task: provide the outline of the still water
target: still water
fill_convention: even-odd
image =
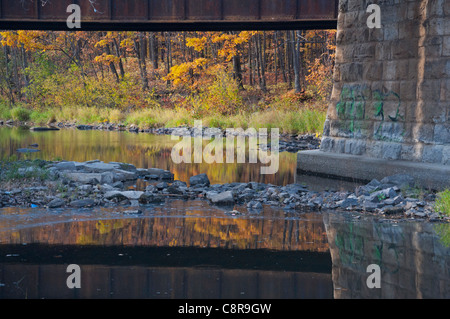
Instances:
[[[27,158],[33,159],[38,158],[46,160],[65,160],[82,162],[96,159],[106,162],[119,162],[130,163],[139,168],[159,168],[169,170],[175,175],[175,179],[187,182],[191,176],[203,173],[207,174],[212,184],[219,183],[244,182],[250,181],[283,185],[294,183],[296,167],[296,154],[280,152],[280,168],[277,174],[261,175],[261,166],[268,166],[259,162],[255,164],[246,162],[241,164],[237,163],[189,164],[184,163],[176,164],[171,160],[172,147],[180,141],[171,139],[172,136],[147,134],[137,134],[128,132],[102,131],[95,130],[87,131],[81,131],[74,129],[67,129],[59,131],[43,132],[34,132],[24,128],[0,128],[0,159],[16,156],[22,159]],[[17,149],[28,147],[33,144],[38,144],[39,153],[25,154],[17,153]]]
[[[249,212],[243,207],[218,208],[203,201],[183,201],[173,200],[160,205],[143,208],[142,215],[126,215],[124,207],[81,210],[57,210],[8,208],[0,209],[0,298],[109,298],[277,298],[450,298],[450,228],[448,224],[403,221],[396,223],[338,212],[305,213],[289,212],[267,206],[258,214]],[[34,133],[24,130],[2,128],[0,132],[0,157],[5,158],[15,154],[16,149],[37,143],[41,152],[27,156],[51,160],[56,158],[79,161],[94,160],[130,162],[138,167],[157,167],[172,170],[176,179],[185,180],[198,173],[207,173],[213,183],[256,181],[281,185],[295,182],[296,154],[281,153],[280,172],[275,176],[260,176],[258,164],[212,165],[187,164],[173,165],[170,159],[171,146],[176,142],[165,136],[111,132],[64,130],[57,132]],[[68,264],[78,264],[81,269],[81,289],[67,289]],[[378,264],[381,270],[381,289],[369,289],[366,283],[368,277],[367,266]],[[239,210],[241,214],[230,214],[231,209]]]
[[[272,299],[315,298],[450,298],[450,269],[449,225],[413,222],[388,223],[370,218],[355,219],[352,215],[331,212],[298,214],[267,207],[259,214],[250,214],[243,208],[236,207],[244,213],[234,217],[228,210],[210,206],[203,201],[171,201],[163,205],[146,208],[140,216],[123,215],[123,209],[68,210],[52,211],[9,208],[0,210],[0,298],[186,298],[190,299],[251,298]],[[68,264],[79,264],[81,271],[81,288],[73,290],[66,286]],[[381,267],[381,289],[369,289],[365,283],[369,275],[366,270],[371,263]]]

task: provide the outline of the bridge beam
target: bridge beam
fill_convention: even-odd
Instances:
[[[21,1],[17,0],[0,0],[0,29],[17,30],[25,29],[40,30],[68,30],[66,21],[70,13],[66,13],[68,5],[73,4],[79,5],[81,9],[81,30],[110,31],[205,31],[248,30],[321,29],[335,29],[337,25],[337,9],[339,0],[185,0],[60,0],[56,1],[38,0]]]

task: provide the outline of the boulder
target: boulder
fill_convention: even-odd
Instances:
[[[57,208],[61,207],[65,205],[65,201],[59,198],[55,198],[57,199],[54,199],[47,204],[47,207],[52,209],[53,208]]]
[[[95,201],[92,199],[83,199],[79,200],[75,200],[70,203],[70,206],[73,207],[78,208],[91,207],[95,205]]]
[[[139,203],[143,204],[158,203],[162,202],[163,200],[163,198],[162,197],[149,192],[146,192],[142,194],[139,199]]]
[[[213,204],[220,205],[233,205],[235,202],[233,194],[231,191],[227,191],[220,193],[210,196],[210,200]]]
[[[210,184],[210,182],[208,176],[205,174],[198,174],[200,175],[192,176],[189,181],[190,183],[191,188],[193,186],[200,185],[209,186]]]
[[[54,165],[54,166],[57,170],[62,171],[77,171],[76,166],[74,162],[61,162]]]

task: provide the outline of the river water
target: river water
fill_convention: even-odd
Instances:
[[[385,220],[339,212],[299,213],[266,206],[260,214],[252,213],[241,207],[224,208],[211,206],[205,201],[174,201],[143,208],[141,215],[125,215],[126,207],[72,210],[68,209],[55,210],[8,208],[0,209],[0,298],[62,298],[67,299],[104,298],[174,298],[191,299],[222,298],[283,299],[306,298],[322,299],[337,298],[450,298],[450,226],[446,224],[411,221],[389,222]],[[37,143],[41,152],[22,156],[49,160],[62,159],[81,161],[96,159],[131,163],[139,167],[156,167],[171,170],[177,179],[186,180],[197,173],[207,173],[212,183],[255,181],[283,185],[296,182],[296,154],[282,153],[279,173],[274,176],[260,176],[258,164],[172,164],[170,151],[175,142],[166,136],[112,132],[65,130],[54,132],[33,133],[27,130],[0,128],[0,158],[6,158],[16,153],[16,149]],[[68,264],[79,264],[81,272],[81,289],[67,288]],[[369,265],[378,265],[380,269],[380,288],[369,288],[367,281],[371,274],[368,270]],[[231,213],[233,208],[242,214]]]

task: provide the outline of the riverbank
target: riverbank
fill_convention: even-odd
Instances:
[[[32,122],[25,122],[9,120],[0,120],[0,127],[18,127],[36,132],[49,131],[56,131],[62,129],[74,129],[84,131],[88,130],[111,131],[124,131],[138,134],[143,133],[158,135],[166,135],[181,136],[185,135],[194,137],[201,136],[208,138],[216,136],[226,137],[227,133],[226,128],[222,128],[202,126],[201,132],[197,127],[190,127],[186,125],[182,125],[177,127],[167,127],[149,128],[139,127],[135,125],[126,125],[118,123],[84,124],[78,124],[75,122],[60,122],[42,126]],[[319,149],[321,141],[320,134],[294,134],[281,132],[279,135],[278,151],[295,153],[302,150],[310,150]],[[259,135],[259,130],[247,130],[242,127],[242,131],[236,128],[234,134],[248,136],[254,132]],[[270,143],[265,145],[259,144],[263,149],[270,149]]]
[[[172,173],[166,170],[155,168],[137,168],[131,164],[114,162],[106,163],[97,160],[85,162],[54,162],[39,160],[2,163],[0,179],[0,207],[27,207],[52,209],[69,207],[74,208],[109,207],[121,206],[128,213],[140,214],[140,208],[163,203],[172,199],[195,200],[205,200],[214,205],[226,207],[233,214],[242,214],[234,209],[238,206],[246,207],[249,213],[258,213],[267,205],[301,213],[306,211],[339,210],[378,216],[388,219],[415,219],[438,222],[450,222],[450,218],[435,209],[436,194],[414,188],[414,180],[412,176],[400,175],[388,177],[380,181],[373,180],[366,185],[358,186],[353,192],[311,191],[303,185],[293,184],[282,186],[252,182],[244,183],[211,184],[206,174],[192,176],[189,181],[176,181]]]

